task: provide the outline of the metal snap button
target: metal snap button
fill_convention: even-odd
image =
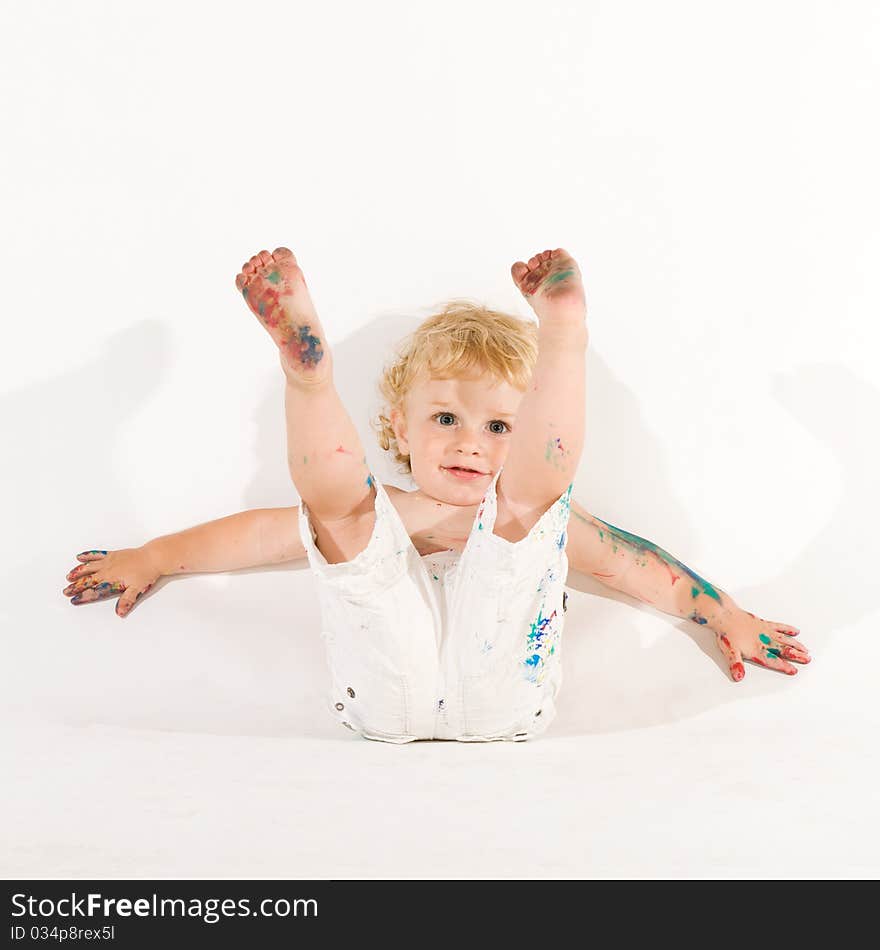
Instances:
[[[344,705],[339,702],[335,704],[335,708],[340,711],[344,709]]]
[[[355,698],[355,691],[350,687],[348,687],[347,690],[349,697],[354,698]]]

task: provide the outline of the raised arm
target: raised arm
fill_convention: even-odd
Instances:
[[[572,501],[566,550],[570,567],[667,614],[691,620],[712,630],[716,636],[716,643],[727,661],[733,680],[740,681],[744,676],[743,659],[792,675],[798,671],[786,659],[798,663],[810,663],[809,653],[803,645],[793,640],[800,630],[787,624],[765,620],[739,608],[728,594],[704,579],[666,551],[651,542],[605,522],[584,510],[577,502]]]
[[[350,559],[365,547],[373,529],[375,490],[358,433],[334,386],[329,345],[306,286],[305,277],[291,251],[278,247],[272,255],[263,250],[244,265],[235,282],[253,313],[262,322],[279,349],[281,363],[286,379],[285,401],[288,463],[291,477],[309,513],[316,535],[316,545],[330,564]]]
[[[585,357],[588,341],[584,292],[577,264],[563,249],[539,253],[526,264],[518,261],[511,269],[513,279],[538,316],[539,322],[538,338],[539,352],[529,388],[519,407],[508,453],[499,482],[499,492],[513,508],[530,510],[535,521],[563,493],[573,480],[583,449],[585,406]]]

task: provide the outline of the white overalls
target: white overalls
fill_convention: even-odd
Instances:
[[[383,485],[375,479],[375,527],[366,548],[348,562],[329,564],[318,549],[306,504],[300,504],[299,529],[320,598],[322,627],[331,675],[330,709],[341,724],[369,739],[398,743],[424,739],[452,739],[460,741],[524,740],[543,732],[555,716],[554,699],[561,685],[561,640],[568,561],[565,552],[571,485],[540,518],[526,537],[514,543],[493,534],[497,510],[496,484],[502,468],[493,478],[479,508],[464,550],[419,556]]]

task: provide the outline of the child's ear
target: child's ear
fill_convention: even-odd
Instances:
[[[390,420],[396,437],[399,450],[404,454],[408,454],[409,450],[407,437],[407,429],[405,417],[401,410],[395,408],[391,410]]]

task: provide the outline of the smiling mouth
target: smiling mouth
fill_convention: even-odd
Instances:
[[[477,470],[458,466],[452,467],[440,466],[448,471],[457,471],[466,473],[471,474],[477,474],[481,475],[488,474]]]

